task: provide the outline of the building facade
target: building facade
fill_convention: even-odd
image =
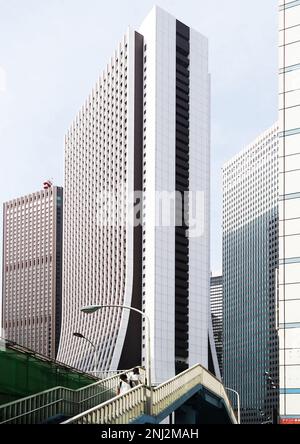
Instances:
[[[300,2],[279,0],[279,123],[280,129],[279,174],[280,178],[279,227],[280,242],[279,251],[279,326],[280,348],[280,414],[282,423],[300,423],[300,42]]]
[[[223,321],[223,369],[225,385],[239,392],[241,399],[241,417],[243,423],[259,423],[273,418],[278,407],[278,336],[276,318],[277,308],[276,291],[276,281],[278,262],[278,125],[276,124],[260,136],[240,153],[223,166],[223,306],[224,310]]]
[[[80,313],[80,306],[92,304],[124,304],[143,310],[151,322],[151,352],[153,380],[159,382],[198,362],[208,367],[209,283],[209,243],[210,95],[206,38],[186,26],[158,7],[154,7],[137,32],[129,29],[66,136],[65,155],[64,301],[63,308],[63,327],[59,358],[71,365],[85,370],[91,368],[93,356],[88,344],[72,337],[73,332],[79,330],[97,344],[99,351],[99,370],[126,368],[145,363],[146,341],[146,322],[132,312],[115,309],[104,309],[91,316]],[[201,220],[196,220],[198,229],[191,232],[190,226],[195,223],[192,210],[193,198],[188,198],[186,208],[179,200],[189,190],[201,196]],[[169,216],[184,222],[179,224],[160,223],[161,207],[158,196],[161,192],[172,196]],[[104,224],[103,219],[107,206],[101,197],[108,192],[113,193],[115,224]],[[132,199],[139,205],[139,211],[134,211],[129,204],[132,192],[141,192],[139,200]],[[139,224],[132,225],[133,213],[139,214]],[[100,212],[97,204],[99,196],[102,203]],[[176,191],[180,193],[180,198],[176,200]]]
[[[216,350],[220,373],[222,377],[223,373],[223,276],[221,275],[211,276],[210,283],[210,301],[212,322],[214,339]]]
[[[6,338],[46,356],[55,359],[58,350],[61,318],[62,268],[62,235],[63,213],[63,188],[52,186],[46,189],[4,203],[3,210],[3,263],[2,324]]]

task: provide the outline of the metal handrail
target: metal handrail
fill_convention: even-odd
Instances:
[[[76,402],[81,403],[91,400],[90,399],[96,398],[94,397],[98,396],[98,392],[97,394],[92,395],[79,401]],[[105,390],[102,392],[100,393],[103,394],[110,391],[112,389],[109,389]]]
[[[122,395],[118,396],[72,418],[63,422],[62,424],[69,424],[73,423],[80,424],[124,424],[132,422],[142,415],[150,415],[156,417],[177,401],[190,390],[200,385],[204,386],[208,390],[224,400],[230,418],[235,425],[237,421],[226,392],[222,383],[203,367],[198,364],[151,390],[144,385],[139,386]]]
[[[60,402],[65,401],[63,398],[56,400],[43,406],[32,410],[28,412],[22,414],[1,422],[2,425],[11,421],[14,421],[21,418],[23,416],[24,416],[35,413],[40,410],[54,405]],[[72,403],[72,401],[68,401],[71,403]]]
[[[23,413],[19,415],[6,420],[0,423],[3,424],[8,423],[29,415],[30,415],[46,408],[62,402],[75,405],[83,403],[99,395],[100,394],[96,394],[91,396],[80,401],[75,401],[67,400],[63,398],[61,398],[32,410]],[[108,389],[101,392],[102,395],[110,391],[110,389]]]
[[[0,413],[1,411],[1,410],[9,407],[13,407],[15,405],[28,401],[37,397],[52,393],[62,389],[69,390],[70,392],[75,391],[62,386],[58,386],[53,388],[52,388],[27,397],[22,398],[12,402],[0,405]]]
[[[115,391],[119,382],[119,378],[122,372],[112,376],[76,390],[69,389],[61,386],[50,389],[0,406],[0,424],[8,423],[15,424],[36,424],[41,422],[45,422],[49,418],[60,414],[71,417],[76,415],[81,412],[100,404],[117,395]],[[144,368],[140,368],[141,373],[144,379]],[[123,371],[123,374],[128,373],[134,369]]]

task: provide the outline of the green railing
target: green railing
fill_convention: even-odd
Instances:
[[[82,387],[93,383],[97,378],[41,355],[33,351],[18,345],[12,342],[0,339],[0,406],[31,395],[59,386],[75,390]]]

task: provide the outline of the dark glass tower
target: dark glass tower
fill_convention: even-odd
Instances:
[[[223,368],[225,385],[239,392],[241,399],[241,417],[243,423],[259,423],[273,420],[278,406],[278,336],[276,326],[276,278],[278,263],[278,127],[276,125],[264,133],[243,151],[227,163],[223,169],[223,262],[224,320],[223,335],[224,357]]]

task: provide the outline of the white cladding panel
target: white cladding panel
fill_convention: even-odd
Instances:
[[[281,138],[280,145],[280,224],[280,239],[279,258],[281,263],[279,273],[280,284],[279,289],[280,308],[279,313],[280,331],[280,413],[283,417],[296,416],[300,419],[300,346],[299,342],[300,334],[300,230],[300,160],[300,72],[300,6],[299,2],[282,0],[278,3],[280,7],[279,18],[279,62],[280,66],[279,83],[279,109]]]
[[[189,284],[189,366],[200,363],[207,368],[208,362],[207,336],[209,328],[210,308],[209,302],[210,296],[210,188],[210,78],[208,72],[208,40],[199,33],[191,29],[190,36],[190,181],[189,185],[191,193],[195,193],[199,196],[200,208],[198,202],[196,208],[190,207],[189,266],[190,264]]]

